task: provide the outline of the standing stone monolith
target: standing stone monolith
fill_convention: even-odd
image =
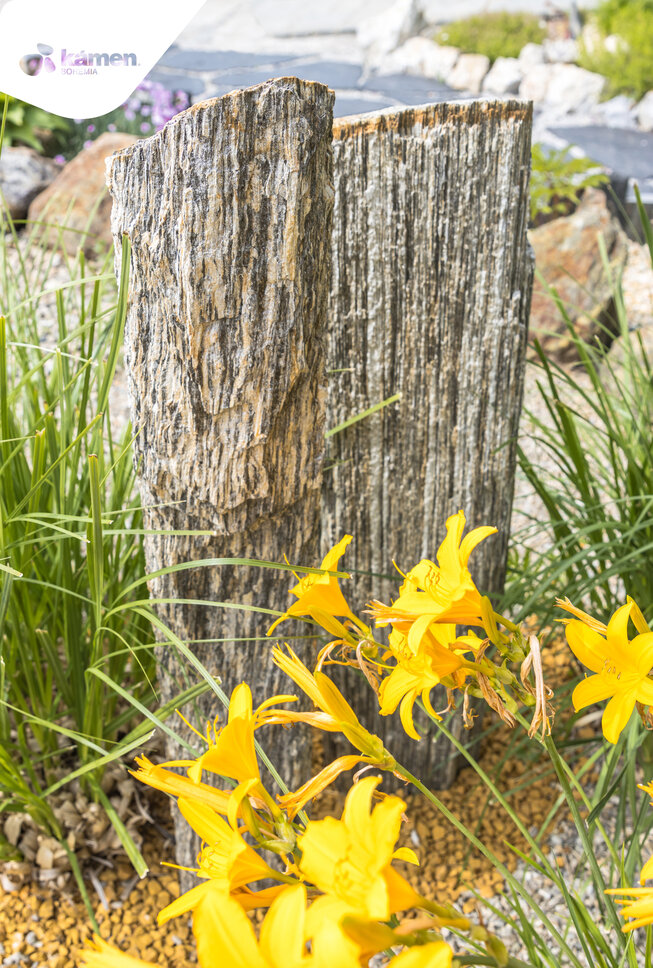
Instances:
[[[399,393],[401,400],[331,436],[325,465],[322,552],[347,532],[355,537],[340,567],[374,574],[357,576],[343,587],[355,610],[373,599],[389,602],[397,597],[400,577],[391,563],[406,571],[423,558],[434,559],[449,515],[463,508],[470,528],[489,523],[500,531],[476,549],[469,565],[480,589],[499,592],[504,582],[514,479],[517,429],[521,406],[533,263],[526,236],[532,105],[515,101],[444,103],[337,120],[334,131],[334,185],[333,268],[329,315],[329,426],[335,426]],[[354,673],[346,686],[364,720],[382,735],[394,756],[431,784],[446,787],[455,773],[453,751],[442,741],[416,743],[404,734],[398,718],[379,720],[375,696],[365,681]]]
[[[332,218],[332,92],[319,83],[283,78],[199,104],[177,116],[157,135],[115,155],[108,164],[108,182],[113,198],[112,226],[118,258],[122,233],[131,240],[130,296],[124,341],[136,454],[146,529],[167,531],[209,529],[214,536],[150,535],[144,541],[149,572],[181,562],[217,557],[252,558],[310,564],[317,557],[325,423],[325,343]],[[180,599],[182,604],[157,604],[157,613],[221,682],[227,694],[243,679],[252,685],[255,703],[292,685],[270,661],[270,643],[264,639],[271,617],[254,611],[186,604],[190,599],[284,609],[288,601],[288,573],[247,567],[224,566],[186,570],[156,578],[149,585],[153,599]],[[293,787],[309,777],[310,749],[301,731],[284,731],[282,745],[269,751],[284,780]],[[161,701],[171,699],[184,684],[184,671],[194,683],[198,674],[185,668],[172,647],[163,644],[159,649]],[[176,823],[177,863],[195,867],[196,844],[185,821]],[[199,700],[200,731],[219,711],[210,692]],[[179,759],[180,750],[168,740],[168,756]]]

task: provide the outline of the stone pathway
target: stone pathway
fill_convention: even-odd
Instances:
[[[331,0],[327,4],[311,0],[209,0],[160,61],[149,77],[170,89],[182,89],[190,94],[193,103],[280,76],[293,75],[327,84],[336,92],[335,117],[431,102],[488,97],[450,88],[443,82],[419,75],[370,68],[365,51],[356,31],[368,18],[383,15],[393,18],[397,0]],[[623,97],[574,112],[564,104],[535,108],[533,140],[558,148],[573,146],[574,153],[589,156],[612,172],[613,187],[630,217],[634,214],[633,179],[637,179],[646,202],[653,207],[653,134],[636,130],[628,99]],[[429,24],[478,12],[502,9],[544,13],[554,5],[548,0],[459,0],[454,6],[444,0],[420,0],[421,20],[415,20],[415,29],[428,34]],[[559,0],[560,8],[570,7],[566,0]],[[595,0],[582,6],[595,6]]]

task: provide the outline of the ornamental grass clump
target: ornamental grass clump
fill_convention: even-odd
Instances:
[[[623,856],[601,822],[618,758],[637,746],[653,706],[653,636],[638,605],[630,599],[605,622],[563,599],[569,647],[593,675],[578,684],[572,698],[575,709],[608,699],[602,722],[606,743],[590,758],[593,764],[608,748],[611,769],[590,792],[558,748],[553,734],[552,692],[544,680],[540,641],[499,614],[476,586],[468,565],[475,548],[496,530],[487,526],[465,534],[463,511],[451,516],[435,561],[422,560],[405,574],[395,602],[368,604],[369,624],[351,611],[336,572],[352,536],[346,536],[324,558],[322,568],[300,578],[291,590],[295,600],[268,631],[271,636],[290,618],[316,624],[326,633],[311,669],[284,643],[271,644],[270,657],[313,707],[296,709],[296,691],[269,697],[255,708],[248,683],[240,683],[226,702],[227,718],[195,731],[206,749],[198,756],[157,764],[140,755],[133,776],[170,796],[203,843],[194,870],[199,882],[158,913],[160,925],[191,913],[200,968],[283,968],[312,965],[345,968],[367,965],[374,955],[401,968],[458,968],[475,965],[527,968],[600,965],[609,968],[650,964],[653,889],[629,886],[629,873],[640,867],[642,884],[653,877],[653,858],[642,861],[643,840],[651,825],[640,807]],[[492,797],[494,809],[507,815],[525,839],[530,853],[515,852],[556,892],[568,922],[565,929],[542,908],[535,893],[430,790],[369,731],[328,674],[330,665],[343,663],[356,667],[375,691],[382,716],[398,709],[406,733],[420,743],[412,719],[417,703],[471,765]],[[586,870],[563,872],[535,832],[526,829],[507,799],[434,708],[429,695],[435,685],[447,688],[448,708],[461,707],[466,726],[473,724],[473,705],[486,705],[508,726],[521,729],[550,758],[561,792],[585,851]],[[414,849],[399,844],[407,804],[401,796],[382,791],[388,773],[417,789],[490,861],[505,879],[504,908],[476,894],[478,911],[467,916],[444,896],[426,897],[412,886],[409,870],[420,863]],[[292,728],[296,722],[344,736],[353,750],[323,767],[296,790],[275,793],[257,732]],[[341,815],[310,819],[305,810],[339,775],[356,769]],[[146,965],[97,937],[81,958],[88,968]],[[515,951],[486,926],[483,904],[511,927]],[[585,904],[582,885],[592,882],[600,917]],[[607,856],[599,863],[594,834],[602,838]],[[259,909],[266,912],[258,929],[248,914]],[[614,894],[629,920],[624,926],[612,898]],[[647,927],[643,942],[635,929]]]

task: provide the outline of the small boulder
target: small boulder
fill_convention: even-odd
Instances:
[[[498,57],[483,80],[481,91],[500,95],[517,93],[523,76],[521,68],[517,59],[513,58]]]
[[[522,73],[526,74],[533,66],[545,63],[544,45],[529,42],[521,49],[518,60]]]
[[[648,91],[636,105],[634,111],[639,127],[644,130],[649,131],[653,131],[653,91]]]
[[[453,68],[459,56],[459,49],[452,47],[441,46],[425,37],[412,37],[385,58],[381,66],[381,73],[388,74],[404,72],[413,75],[417,75],[440,80],[444,80]]]
[[[51,184],[61,170],[61,166],[55,161],[43,157],[30,147],[4,147],[0,156],[0,188],[12,219],[21,220],[25,218],[30,204],[34,198]]]
[[[545,40],[543,45],[545,60],[550,63],[573,63],[578,59],[579,53],[579,46],[576,40],[570,37],[551,40]]]
[[[483,80],[490,69],[490,61],[487,56],[480,54],[461,54],[450,73],[446,77],[446,83],[451,87],[457,90],[468,91],[475,94],[480,93]]]
[[[599,234],[604,239],[612,273],[616,275],[625,264],[628,252],[628,239],[617,221],[608,210],[605,194],[597,189],[587,189],[576,211],[570,216],[557,219],[530,231],[529,238],[534,250],[536,267],[546,284],[557,291],[578,335],[587,342],[604,335],[602,327],[613,325],[612,287],[601,258],[598,242]],[[561,364],[577,360],[576,351],[565,324],[555,303],[540,280],[536,278],[534,285],[529,328],[529,339],[537,338],[548,356]]]
[[[520,97],[553,106],[567,113],[586,110],[598,103],[606,84],[606,79],[601,75],[591,72],[572,64],[539,64],[530,69],[522,81],[519,90]]]
[[[421,13],[416,0],[396,0],[390,8],[379,14],[362,21],[357,28],[357,40],[366,51],[366,60],[370,65],[379,65],[386,55],[393,51],[421,29],[423,22]]]
[[[87,254],[92,254],[99,247],[109,248],[113,241],[110,225],[111,199],[105,184],[105,161],[112,154],[133,144],[139,139],[132,135],[120,133],[105,133],[71,160],[47,189],[39,194],[29,207],[28,217],[30,221],[44,221],[51,228],[43,227],[44,238],[55,245],[59,237],[58,229],[64,226],[63,243],[67,251],[73,256],[81,246]]]

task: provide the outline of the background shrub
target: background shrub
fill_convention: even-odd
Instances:
[[[541,43],[546,34],[539,23],[539,18],[532,15],[518,13],[498,12],[474,16],[449,23],[439,29],[434,38],[437,43],[457,47],[465,53],[479,53],[488,56],[491,62],[500,57],[517,57],[524,46],[529,42]]]
[[[622,93],[638,98],[653,88],[653,0],[609,0],[598,8],[590,22],[598,27],[603,37],[615,34],[625,42],[623,48],[612,53],[601,45],[591,46],[581,41],[579,60],[581,66],[605,76],[608,81],[607,96],[613,96]]]

